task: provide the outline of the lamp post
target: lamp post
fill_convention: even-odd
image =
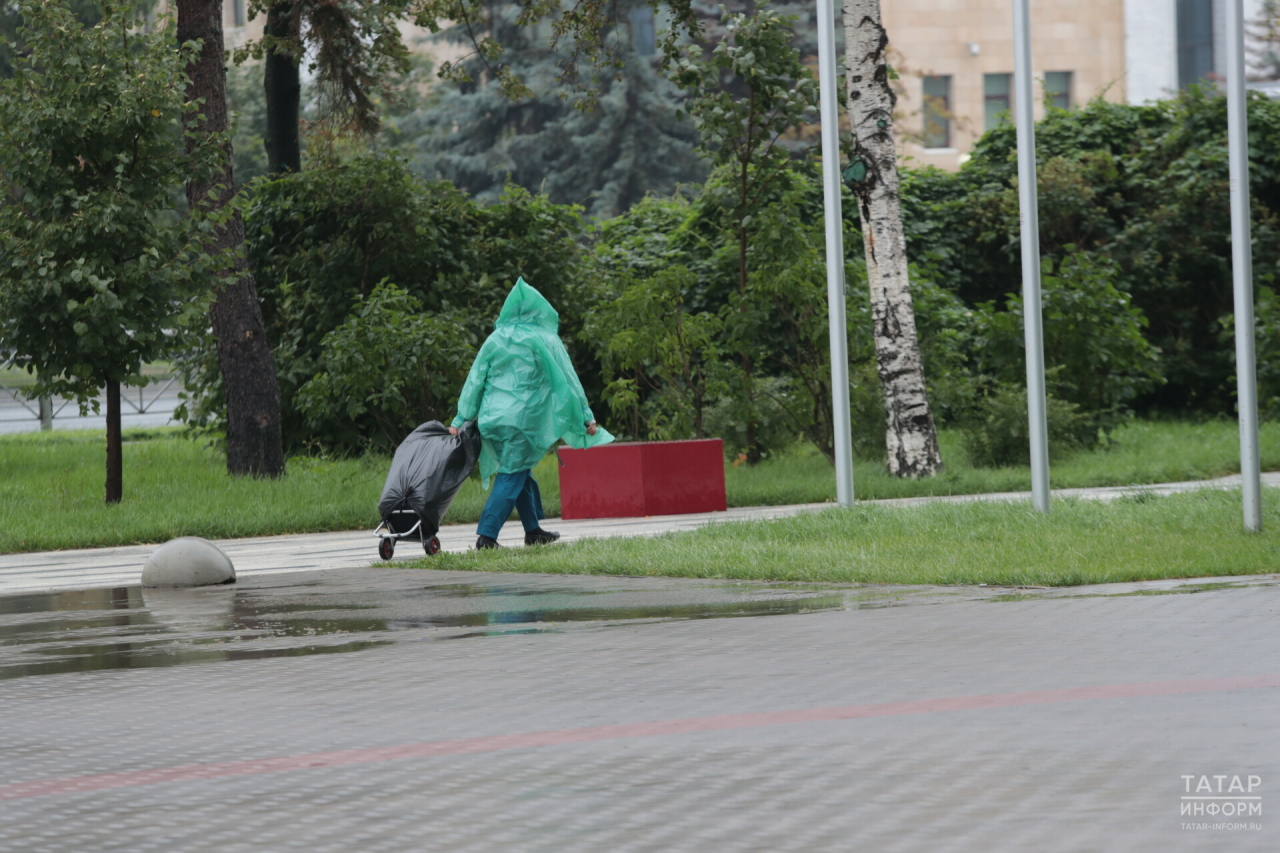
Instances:
[[[830,354],[831,358],[834,449],[838,504],[852,507],[854,497],[845,293],[841,200],[841,182],[835,42],[834,33],[834,8],[832,0],[817,0],[821,138],[823,169],[825,236],[828,292]]]
[[[1047,421],[1041,293],[1035,136],[1030,50],[1029,0],[1013,0],[1013,13],[1015,60],[1015,98],[1020,210],[1020,233],[1023,279],[1023,304],[1032,489],[1033,506],[1041,512],[1048,513],[1050,500]]]
[[[1252,274],[1247,117],[1242,0],[1228,0],[1226,6],[1228,135],[1233,278],[1237,383],[1244,525],[1247,531],[1260,533],[1262,525],[1257,393],[1256,387],[1255,333]]]

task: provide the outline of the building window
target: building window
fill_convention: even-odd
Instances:
[[[236,27],[242,27],[246,25],[245,14],[245,4],[244,0],[233,0],[232,6],[233,10],[233,25]]]
[[[1068,109],[1072,106],[1071,97],[1072,72],[1068,71],[1045,72],[1044,85],[1046,98],[1052,107],[1063,109]]]
[[[951,109],[950,100],[951,76],[928,76],[923,78],[923,144],[926,149],[943,149],[951,147],[950,126]]]
[[[1214,69],[1213,28],[1213,0],[1177,0],[1177,12],[1176,17],[1177,39],[1178,82],[1181,89],[1207,79]]]
[[[640,56],[653,56],[656,52],[656,41],[655,22],[653,9],[648,6],[641,6],[631,10],[630,16],[633,44],[636,51]]]
[[[990,130],[1008,121],[1011,109],[1011,87],[1012,75],[1008,73],[984,74],[984,130]]]

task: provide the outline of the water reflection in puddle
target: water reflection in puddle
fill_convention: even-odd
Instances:
[[[559,581],[421,584],[421,572],[390,577],[385,570],[375,573],[329,572],[323,581],[293,582],[261,579],[254,585],[183,590],[120,588],[0,597],[0,678],[361,651],[408,639],[453,639],[562,630],[576,624],[606,626],[656,620],[681,620],[776,615],[845,608],[886,606],[902,597],[848,589],[793,585],[616,581],[614,587],[593,578],[579,586]]]

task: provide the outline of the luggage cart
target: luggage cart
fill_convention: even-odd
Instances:
[[[423,521],[416,512],[408,508],[400,508],[392,511],[382,520],[373,533],[379,537],[378,553],[382,560],[389,560],[393,557],[396,543],[402,540],[421,541],[427,555],[432,556],[439,552],[441,547],[438,536],[433,535],[423,540]]]

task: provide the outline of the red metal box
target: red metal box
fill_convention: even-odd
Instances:
[[[562,518],[569,519],[631,517],[725,511],[726,500],[723,443],[719,438],[689,441],[614,443],[588,449],[559,448],[562,465],[559,469]]]

